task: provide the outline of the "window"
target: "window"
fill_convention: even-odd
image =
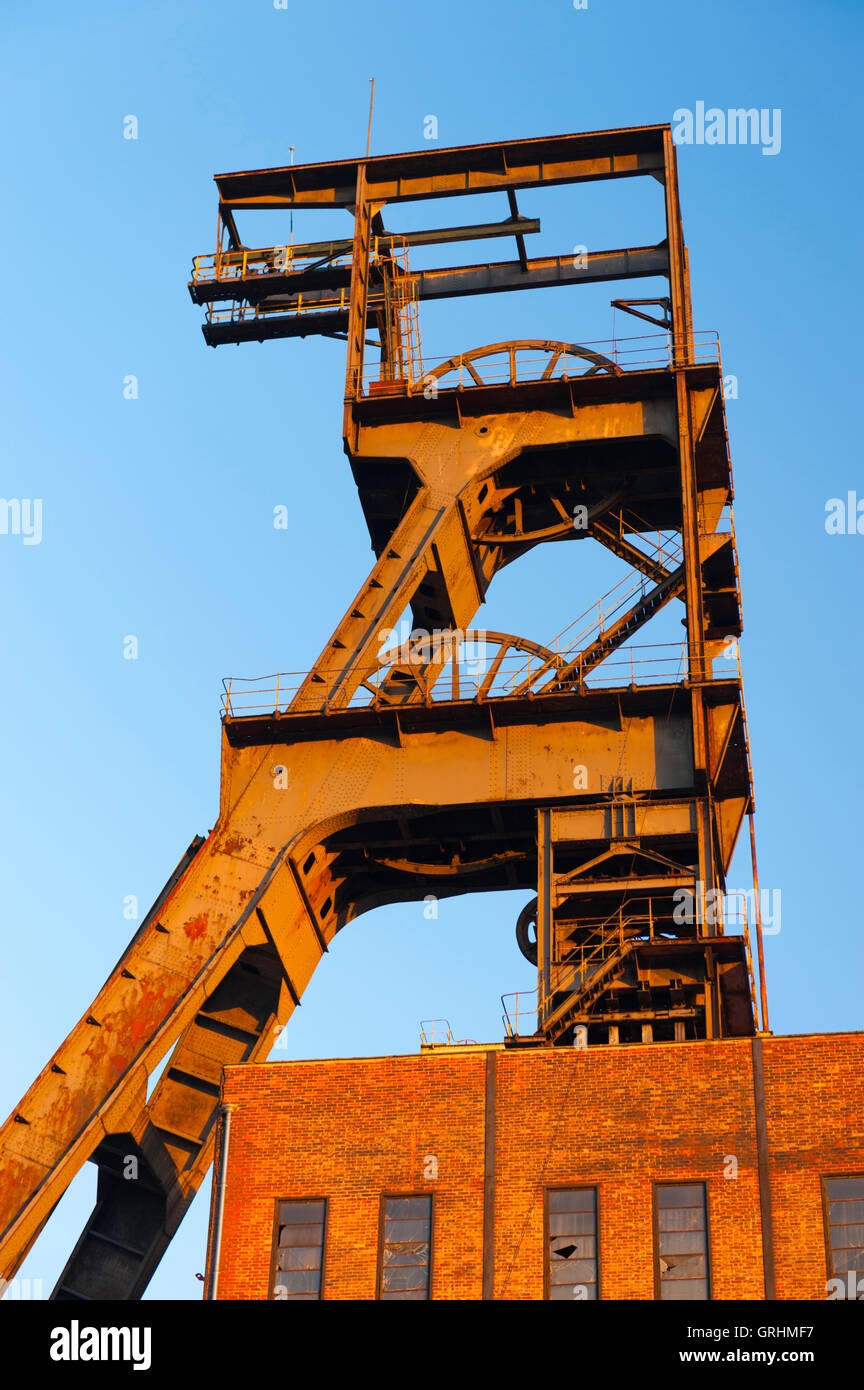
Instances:
[[[657,1261],[659,1296],[661,1300],[709,1300],[709,1275],[705,1183],[689,1184],[665,1184],[656,1186],[655,1225],[655,1245]]]
[[[830,1273],[832,1277],[844,1277],[851,1271],[855,1271],[855,1281],[850,1281],[853,1287],[857,1287],[857,1277],[864,1273],[864,1176],[845,1178],[831,1178],[825,1180],[825,1193],[827,1209]]]
[[[383,1300],[428,1300],[429,1296],[432,1202],[431,1196],[414,1197],[388,1197],[383,1199],[382,1212],[379,1287],[379,1297]]]
[[[278,1207],[277,1238],[273,1284],[273,1299],[320,1300],[326,1202],[322,1200],[310,1201],[282,1201]]]
[[[597,1226],[597,1197],[595,1188],[572,1188],[568,1189],[548,1189],[546,1195],[546,1297],[552,1300],[597,1300],[598,1293]]]

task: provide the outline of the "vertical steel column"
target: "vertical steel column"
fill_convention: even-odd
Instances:
[[[685,365],[693,359],[693,347],[692,314],[686,249],[684,245],[677,176],[677,155],[670,128],[663,132],[666,233],[669,252],[669,270],[674,366]]]
[[[358,164],[354,207],[355,221],[352,251],[352,263],[348,310],[347,359],[345,395],[350,400],[362,391],[368,291],[371,222],[375,209],[367,200],[366,179],[366,163]],[[346,409],[345,422],[346,434],[350,424],[350,411]]]
[[[544,1027],[550,1006],[552,943],[553,939],[552,894],[552,812],[546,808],[538,811],[538,877],[537,938],[538,982],[538,1027]]]

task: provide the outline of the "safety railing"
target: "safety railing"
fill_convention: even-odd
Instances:
[[[245,323],[270,320],[277,317],[284,317],[289,310],[283,306],[275,308],[264,302],[257,304],[243,303],[235,300],[226,306],[209,303],[206,310],[205,320],[208,324]],[[317,293],[309,294],[299,293],[290,306],[291,317],[300,317],[321,312],[347,311],[349,296],[348,290],[342,287],[337,294],[335,290],[325,297]]]
[[[537,1002],[537,988],[529,991],[518,991],[500,996],[503,1010],[502,1021],[506,1037],[510,1038],[518,1036],[525,1037],[536,1034],[538,1027]]]
[[[342,709],[403,707],[404,698],[398,701],[388,686],[389,665],[375,671],[347,702],[339,698],[332,703],[326,693],[320,701],[304,701],[299,709],[290,709],[295,696],[306,684],[309,672],[284,672],[257,678],[227,678],[223,681],[222,712],[225,718],[319,713],[332,714]],[[552,649],[562,667],[576,661],[563,689],[543,689],[544,696],[554,698],[578,689],[591,690],[645,685],[682,684],[686,667],[686,643],[665,643],[623,647],[582,678],[578,663],[579,650]],[[537,692],[525,684],[532,670],[523,653],[501,660],[493,682],[484,689],[492,658],[482,653],[459,662],[457,683],[448,663],[433,682],[421,689],[414,703],[427,705],[455,701],[486,701],[524,695],[531,699]],[[554,673],[536,657],[534,671],[545,684]],[[340,674],[336,670],[317,674]]]
[[[571,349],[554,352],[511,351],[509,345],[503,345],[500,352],[476,359],[467,354],[462,357],[424,358],[424,376],[413,386],[406,382],[401,385],[403,394],[422,392],[428,395],[486,385],[514,385],[524,382],[544,380],[566,380],[587,375],[595,376],[605,370],[590,357],[582,356]],[[596,356],[606,358],[616,372],[670,369],[676,364],[671,333],[665,333],[587,342],[578,346]],[[688,357],[688,365],[720,363],[719,336],[713,329],[694,333],[693,349]],[[374,394],[373,386],[378,383],[381,373],[379,363],[366,363],[363,369],[360,394]],[[445,374],[441,370],[451,364]]]
[[[259,249],[249,248],[219,251],[198,256],[193,259],[191,283],[195,286],[206,284],[229,284],[242,281],[260,275],[270,275],[278,273],[291,274],[326,264],[328,268],[338,266],[351,268],[351,253],[331,256],[298,255],[291,245]]]
[[[653,922],[644,917],[624,917],[621,912],[617,918],[604,927],[596,929],[589,934],[584,942],[568,944],[559,962],[556,977],[556,990],[568,989],[574,992],[588,988],[594,978],[614,959],[620,959],[631,942],[654,940]]]
[[[341,244],[348,249],[339,250],[340,243],[331,243],[329,253],[326,242],[315,248],[290,244],[263,248],[244,248],[219,250],[193,257],[191,283],[195,285],[241,282],[257,275],[283,273],[288,275],[321,266],[347,268],[350,272],[352,265],[351,241]],[[393,234],[383,238],[373,237],[370,247],[370,258],[373,265],[401,258],[403,271],[408,273],[407,238]]]
[[[648,595],[653,586],[651,578],[633,569],[627,574],[592,606],[587,609],[558,634],[556,643],[567,647],[577,653],[602,636],[637,602]],[[680,566],[683,558],[683,549],[679,537],[658,533],[658,542],[643,553],[646,560],[669,571]]]
[[[453,1035],[451,1026],[448,1019],[432,1019],[430,1020],[422,1020],[420,1024],[421,1032],[420,1047],[444,1046],[453,1045]]]
[[[351,295],[348,288],[343,286],[338,291],[334,289],[327,292],[300,292],[292,296],[289,302],[275,302],[265,299],[255,303],[233,300],[225,304],[207,303],[205,322],[216,325],[230,323],[237,324],[258,321],[266,322],[287,317],[296,318],[322,313],[347,312]],[[383,290],[369,292],[367,299],[367,310],[385,309],[386,298]],[[410,380],[406,377],[406,390]]]
[[[385,246],[372,248],[371,263],[383,265],[387,274],[401,261],[402,274],[393,279],[399,287],[399,311],[413,369],[394,379],[392,371],[384,374],[388,394],[431,394],[477,386],[578,378],[587,375],[665,369],[676,366],[716,363],[722,367],[718,334],[713,330],[697,330],[686,356],[674,349],[671,331],[577,344],[555,344],[540,352],[522,344],[502,344],[498,351],[421,360],[416,278],[408,271],[404,248],[400,249],[391,236]],[[346,310],[351,295],[347,288],[312,291],[248,303],[243,294],[243,283],[278,273],[289,275],[323,266],[351,271],[351,254],[298,254],[291,245],[259,249],[249,248],[208,253],[194,258],[190,285],[205,298],[204,286],[237,286],[239,296],[219,305],[209,301],[206,313],[207,324],[219,325]],[[382,367],[379,361],[366,361],[361,372],[353,370],[345,390],[353,397],[382,394]],[[367,310],[387,308],[384,287],[369,287]]]

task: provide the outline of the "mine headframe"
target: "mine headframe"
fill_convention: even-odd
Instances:
[[[693,331],[687,253],[682,234],[675,152],[668,127],[657,126],[490,144],[220,175],[218,251],[195,260],[189,294],[208,309],[203,334],[210,345],[320,334],[347,341],[344,438],[379,567],[368,582],[410,603],[415,632],[456,635],[443,655],[420,636],[395,656],[326,670],[326,653],[287,703],[285,712],[332,715],[364,689],[377,710],[403,711],[435,701],[487,703],[504,696],[526,722],[545,719],[550,704],[576,694],[569,719],[608,717],[625,730],[624,695],[648,701],[655,748],[616,765],[599,755],[573,799],[533,810],[538,903],[529,907],[539,950],[536,1037],[566,1043],[586,1030],[591,1042],[717,1036],[754,1030],[754,986],[748,934],[727,935],[724,915],[704,908],[720,898],[741,822],[753,804],[740,671],[734,659],[741,623],[737,557],[731,518],[732,484],[717,338]],[[540,337],[470,345],[444,359],[424,360],[419,313],[425,301],[660,276],[668,292],[610,302],[658,331],[608,343],[567,342]],[[465,634],[495,574],[539,544],[591,537],[628,564],[633,582],[598,604],[596,622],[577,624],[549,647],[505,634],[483,634],[482,677],[466,684]],[[646,176],[663,186],[665,234],[658,243],[532,257],[529,247],[541,221],[520,211],[518,199],[540,188]],[[352,237],[254,249],[243,244],[237,224],[246,211],[343,209],[354,215]],[[391,205],[480,194],[506,194],[509,214],[502,220],[396,232],[390,228]],[[410,266],[414,248],[509,239],[516,257],[418,269]],[[636,647],[633,638],[671,601],[684,603],[685,643]],[[369,611],[387,615],[368,583],[329,650],[359,654]],[[419,544],[428,551],[415,582],[403,588],[385,573],[387,557]],[[435,543],[424,532],[430,500],[440,501]],[[674,717],[676,753],[660,755]],[[471,891],[475,885],[463,864],[457,891]],[[512,887],[516,858],[500,842]],[[467,852],[465,835],[450,848],[457,858]]]
[[[747,928],[733,934],[723,900],[732,853],[753,799],[737,644],[741,615],[720,355],[714,335],[693,333],[672,134],[662,125],[219,175],[218,251],[196,261],[189,292],[206,309],[209,344],[326,334],[346,341],[343,435],[375,558],[311,671],[225,682],[219,818],[206,839],[196,837],[96,996],[0,1129],[0,1280],[11,1278],[77,1170],[90,1158],[99,1168],[97,1204],[51,1296],[70,1300],[139,1297],[213,1160],[223,1066],[264,1060],[338,931],[377,905],[506,888],[537,891],[518,924],[521,948],[536,959],[538,983],[527,1027],[508,1010],[509,1045],[607,1044],[746,1035],[757,1026]],[[661,276],[649,296],[612,302],[655,333],[599,343],[549,337],[458,344],[436,362],[423,355],[418,314],[425,300]],[[479,629],[475,618],[496,575],[539,545],[594,541],[624,564],[622,581],[553,639]],[[539,222],[526,211],[534,190],[642,176],[661,185],[666,229],[658,244],[531,257]],[[247,248],[236,225],[248,209],[293,213],[337,209],[354,214],[351,237],[287,245]],[[389,205],[482,193],[506,195],[508,216],[498,222],[394,232]],[[492,238],[515,244],[515,259],[419,269],[425,249]],[[682,605],[684,628],[673,640],[641,644],[642,629]]]

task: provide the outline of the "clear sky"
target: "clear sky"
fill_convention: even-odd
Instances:
[[[2,496],[43,501],[41,542],[0,534],[3,758],[0,804],[0,1112],[7,1114],[95,995],[134,930],[123,905],[134,894],[143,914],[194,834],[208,831],[217,814],[221,677],[309,668],[372,563],[369,542],[340,442],[344,347],[324,339],[207,349],[186,290],[192,255],[215,249],[215,172],[288,163],[356,156],[365,148],[369,77],[376,76],[372,153],[424,148],[424,118],[437,116],[439,146],[670,121],[678,109],[754,107],[772,113],[774,154],[757,145],[696,143],[679,148],[679,177],[697,328],[719,330],[725,371],[737,377],[737,398],[728,401],[745,624],[742,652],[756,783],[761,884],[782,891],[782,929],[766,941],[772,1027],[779,1033],[862,1028],[862,915],[859,877],[862,534],[826,534],[826,502],[864,488],[860,449],[860,122],[861,8],[850,0],[731,0],[723,5],[662,0],[542,0],[531,6],[500,0],[274,6],[271,0],[152,0],[147,5],[16,3],[3,6],[3,181]],[[421,1018],[447,1016],[458,1037],[501,1038],[499,994],[533,985],[512,933],[525,893],[451,900],[428,922],[419,905],[375,911],[343,932],[314,978],[275,1058],[415,1051]],[[613,321],[610,287],[466,302],[423,318],[430,351],[439,356],[509,336],[603,339],[640,329]],[[620,564],[549,546],[499,577],[482,617],[485,625],[547,641],[622,574]],[[573,191],[563,213],[524,193],[519,210],[544,222],[533,255],[657,241],[660,188],[648,179]],[[96,1172],[87,1164],[21,1271],[50,1290],[92,1204]],[[152,1282],[147,1297],[200,1298],[209,1182]],[[465,207],[465,221],[507,215],[503,194],[494,206]],[[282,240],[258,218],[245,238],[263,246]],[[289,506],[287,531],[272,526],[276,505]],[[127,635],[139,638],[138,660],[122,658]],[[123,139],[126,116],[138,117],[138,140]],[[138,377],[138,399],[122,395],[129,374]]]

